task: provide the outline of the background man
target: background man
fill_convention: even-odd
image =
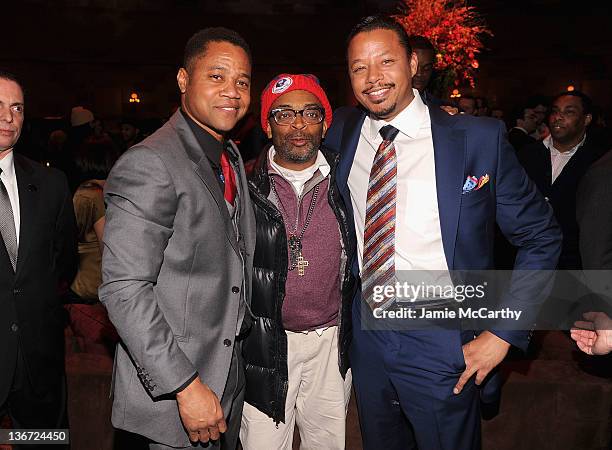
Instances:
[[[493,108],[491,112],[491,117],[497,119],[501,121],[504,121],[504,111],[501,109],[497,108]]]
[[[427,89],[434,71],[435,59],[435,49],[429,40],[422,36],[414,35],[409,38],[410,45],[417,57],[418,65],[417,71],[412,79],[412,84],[414,88],[418,90],[423,97],[424,101],[427,101]]]
[[[556,218],[563,232],[563,244],[558,266],[559,269],[581,269],[581,264],[576,216],[576,194],[579,183],[590,165],[604,154],[605,150],[588,137],[587,129],[591,121],[591,101],[589,97],[578,91],[560,93],[553,99],[551,112],[549,119],[550,136],[539,142],[523,147],[518,153],[519,160],[542,194],[546,197],[553,209]]]
[[[430,105],[440,106],[441,109],[451,114],[455,114],[459,111],[452,103],[443,100],[436,97],[427,89],[430,84],[433,73],[434,75],[435,57],[435,50],[431,42],[426,37],[415,35],[409,38],[409,42],[418,60],[418,66],[417,71],[413,77],[412,81],[414,88],[418,90],[424,102]]]
[[[570,336],[576,341],[579,348],[587,354],[598,355],[606,354],[612,351],[612,297],[609,280],[612,273],[612,200],[612,151],[608,151],[605,155],[593,164],[582,178],[577,193],[577,210],[576,215],[579,228],[579,245],[582,264],[586,281],[593,294],[592,298],[592,310],[584,314],[582,320],[576,322]]]
[[[579,185],[576,197],[577,207],[576,216],[579,229],[579,246],[582,264],[584,270],[612,270],[612,150],[610,150],[589,168]]]
[[[59,281],[70,282],[77,270],[76,228],[71,196],[65,176],[55,169],[48,169],[12,151],[19,138],[24,120],[24,95],[19,81],[11,74],[0,70],[0,358],[2,365],[0,372],[0,416],[8,412],[15,428],[36,429],[67,428],[66,397],[64,369],[64,318],[62,305],[57,295]]]
[[[476,97],[475,99],[477,107],[476,110],[475,114],[476,116],[485,117],[489,117],[490,115],[490,110],[487,99],[483,97]]]
[[[124,154],[112,170],[106,185],[107,219],[104,238],[103,279],[100,295],[124,343],[117,351],[112,422],[115,426],[147,437],[151,448],[189,447],[191,442],[215,440],[224,448],[234,450],[237,441],[244,391],[244,377],[239,346],[236,342],[250,297],[251,271],[255,234],[253,213],[250,204],[243,165],[235,145],[223,138],[245,114],[250,102],[251,59],[248,45],[236,32],[222,28],[209,28],[196,33],[187,43],[182,67],[176,76],[181,95],[181,107],[160,130]]]
[[[64,172],[68,180],[70,190],[74,194],[80,183],[78,171],[74,162],[75,158],[84,142],[94,134],[93,124],[95,119],[92,111],[81,106],[76,106],[71,109],[70,118],[70,125],[66,142],[62,150],[63,156],[57,161],[57,168]]]
[[[303,448],[322,449],[344,449],[346,412],[351,390],[351,375],[348,371],[348,350],[351,328],[350,307],[353,294],[354,278],[346,261],[352,257],[355,248],[354,235],[349,233],[346,208],[335,183],[335,171],[339,156],[319,145],[332,120],[332,110],[325,93],[313,75],[280,74],[269,83],[261,96],[261,126],[274,144],[262,153],[250,178],[250,189],[257,222],[257,244],[255,254],[252,309],[257,319],[243,346],[246,363],[247,385],[241,432],[241,442],[245,450],[273,449],[288,450],[292,448],[294,425],[298,425]]]
[[[537,128],[537,116],[535,112],[532,108],[520,107],[514,111],[511,119],[515,124],[508,132],[508,140],[515,149],[517,151],[526,145],[533,144],[537,142],[534,138],[530,136]]]
[[[358,262],[353,265],[354,274],[361,272],[362,287],[382,285],[398,270],[492,269],[493,226],[496,219],[504,233],[520,249],[515,268],[551,269],[555,266],[561,238],[550,209],[517,162],[513,150],[503,137],[505,128],[498,120],[447,114],[424,104],[410,84],[417,65],[404,29],[392,19],[374,16],[363,19],[349,35],[348,68],[354,94],[364,108],[344,108],[338,111],[324,143],[342,153],[336,181],[346,203],[351,205],[356,229]],[[417,446],[421,449],[474,449],[480,447],[480,419],[477,387],[503,359],[511,344],[526,350],[530,335],[528,331],[488,330],[478,334],[456,329],[444,331],[426,330],[409,331],[363,330],[363,323],[371,323],[372,311],[359,292],[353,306],[353,340],[350,354],[365,449],[403,449]],[[512,295],[503,296],[502,305],[513,305],[533,317],[546,283],[535,283],[534,290],[511,287]],[[465,187],[466,176],[479,176],[480,189]]]
[[[124,118],[120,123],[121,150],[124,151],[128,149],[142,140],[141,131],[138,124],[135,120],[128,118]]]
[[[537,118],[537,129],[530,136],[537,140],[541,141],[550,134],[547,124],[547,117],[549,112],[550,98],[543,95],[533,95],[527,101],[527,105],[535,111]]]
[[[477,109],[477,105],[476,100],[473,96],[465,95],[460,98],[458,102],[458,106],[461,113],[467,115],[476,115]]]
[[[517,151],[527,145],[536,143],[537,141],[529,135],[536,130],[537,124],[537,117],[533,109],[522,106],[513,110],[511,121],[516,125],[510,129],[507,136],[508,140],[513,147]],[[495,268],[499,270],[511,270],[514,265],[516,250],[496,227],[495,236]]]

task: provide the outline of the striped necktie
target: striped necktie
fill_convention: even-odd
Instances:
[[[2,180],[0,178],[0,234],[4,242],[13,270],[16,271],[17,251],[17,242],[15,225],[13,212],[8,192]],[[2,169],[0,169],[0,176],[2,173]]]
[[[391,125],[385,125],[380,131],[383,140],[376,153],[370,173],[367,196],[364,235],[364,246],[362,276],[363,297],[372,309],[379,307],[386,308],[395,298],[387,299],[382,303],[374,301],[372,296],[375,286],[384,286],[395,278],[395,239],[397,162],[395,146],[393,142],[399,131]]]

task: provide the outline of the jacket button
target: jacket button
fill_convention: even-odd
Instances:
[[[19,328],[18,324],[14,323],[11,325],[11,329],[13,332],[17,332],[19,329]]]
[[[223,342],[224,346],[229,347],[230,347],[232,343],[230,339],[225,339]]]
[[[232,287],[231,291],[233,292],[231,293],[237,294],[241,291],[240,290],[237,286],[233,286],[235,287]]]

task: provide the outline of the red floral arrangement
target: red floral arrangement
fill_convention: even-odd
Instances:
[[[493,35],[477,12],[474,7],[466,6],[465,0],[402,0],[399,7],[403,14],[394,16],[402,25],[409,35],[420,35],[429,39],[437,51],[435,68],[442,76],[441,84],[447,88],[452,84],[457,86],[464,82],[475,88],[474,78],[475,72],[479,65],[476,55],[484,48],[481,38],[484,35]]]

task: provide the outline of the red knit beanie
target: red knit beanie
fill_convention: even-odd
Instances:
[[[286,93],[297,90],[303,90],[311,93],[319,99],[325,111],[325,122],[328,129],[332,121],[332,111],[331,106],[325,93],[320,85],[317,77],[311,74],[280,74],[273,79],[266,87],[263,92],[261,98],[261,125],[264,131],[267,132],[268,116],[272,104],[277,98]]]

